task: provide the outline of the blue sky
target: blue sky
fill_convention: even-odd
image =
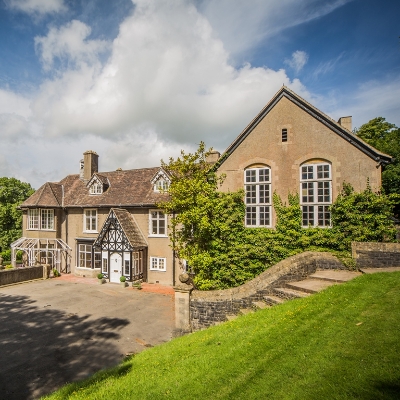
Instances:
[[[0,0],[0,176],[12,176],[31,183],[36,189],[46,181],[56,181],[71,173],[77,173],[83,151],[91,149],[100,154],[100,170],[137,168],[159,165],[160,159],[178,155],[181,148],[192,152],[201,140],[222,152],[284,83],[334,119],[349,115],[353,115],[353,126],[357,127],[379,115],[400,127],[400,2],[393,0],[280,0],[75,0]]]

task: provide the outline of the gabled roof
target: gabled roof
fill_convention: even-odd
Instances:
[[[153,177],[152,176],[151,183],[154,184],[155,184],[160,177],[166,178],[166,179],[170,181],[171,180],[170,176],[163,168],[159,168],[159,169]]]
[[[111,228],[117,229],[121,234],[119,241],[120,248],[112,249],[113,250],[133,250],[147,247],[147,243],[138,226],[132,214],[127,211],[128,210],[112,208],[107,217],[100,232],[93,245],[104,249],[104,242]]]
[[[214,168],[217,169],[245,139],[263,119],[283,97],[287,98],[289,100],[326,126],[338,135],[367,155],[379,163],[386,164],[391,162],[392,157],[386,154],[380,152],[376,149],[368,144],[325,114],[302,98],[285,86],[282,87],[269,102],[231,144],[222,155],[218,162],[216,163]]]
[[[62,184],[48,182],[43,185],[20,206],[50,207],[62,207],[63,197],[63,188]]]
[[[86,186],[89,188],[93,183],[95,181],[107,186],[109,186],[109,182],[107,177],[98,173],[94,173],[90,180],[88,182]]]
[[[161,201],[165,201],[167,194],[155,192],[151,181],[160,169],[160,167],[147,168],[96,173],[96,177],[109,183],[109,188],[101,194],[93,195],[90,194],[85,181],[81,179],[79,174],[69,175],[57,183],[47,183],[37,190],[34,194],[21,204],[20,208],[43,207],[94,207],[98,208],[103,207],[143,207],[141,206],[153,207],[157,203]]]

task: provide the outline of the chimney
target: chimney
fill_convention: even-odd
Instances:
[[[99,157],[97,153],[91,150],[84,152],[84,159],[80,161],[80,178],[86,181],[90,180],[93,174],[98,172],[98,159]]]
[[[207,158],[206,157],[206,162],[210,164],[215,164],[218,160],[220,157],[220,153],[217,151],[211,151]]]
[[[348,117],[343,117],[339,118],[338,122],[341,126],[349,131],[352,131],[352,116],[346,116]]]

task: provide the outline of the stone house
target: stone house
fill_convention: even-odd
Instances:
[[[16,250],[21,249],[26,253],[26,264],[47,263],[62,271],[93,277],[101,271],[111,282],[118,282],[121,275],[130,280],[142,279],[151,283],[175,285],[182,269],[169,244],[168,231],[168,216],[157,209],[156,204],[167,196],[163,191],[169,184],[168,174],[159,167],[98,173],[98,154],[88,150],[80,164],[80,174],[70,175],[57,183],[46,183],[21,205],[23,212],[23,237],[12,244],[14,263]],[[246,208],[245,225],[249,227],[274,227],[276,218],[272,203],[272,195],[275,191],[285,202],[289,193],[299,193],[304,226],[330,227],[329,207],[337,196],[344,182],[350,183],[356,191],[365,189],[368,181],[374,190],[380,189],[382,166],[391,161],[391,157],[374,149],[351,132],[351,117],[343,117],[336,122],[289,89],[283,86],[271,100],[239,135],[221,156],[215,151],[208,161],[214,163],[217,171],[227,176],[220,190],[232,192],[244,187]]]
[[[233,191],[243,188],[245,192],[246,213],[245,224],[250,227],[275,227],[275,215],[272,203],[272,195],[275,191],[286,202],[289,193],[299,193],[302,210],[303,226],[330,227],[330,216],[329,207],[338,195],[344,182],[350,183],[357,192],[366,188],[368,181],[373,190],[380,190],[382,166],[390,162],[391,157],[378,151],[353,134],[351,117],[343,117],[336,122],[289,89],[283,86],[269,102],[232,143],[217,161],[217,172],[225,174],[226,178],[220,190]]]
[[[128,281],[142,279],[151,283],[174,285],[178,271],[168,237],[168,216],[157,209],[156,203],[167,198],[163,190],[168,187],[169,177],[160,167],[106,172],[98,172],[99,156],[93,151],[86,151],[81,161],[79,174],[69,175],[57,183],[47,182],[20,206],[23,212],[23,237],[12,244],[13,254],[17,250],[22,250],[26,253],[25,264],[32,265],[39,263],[48,264],[62,272],[70,272],[78,276],[95,277],[101,271],[110,282],[119,282],[121,276],[125,276]]]

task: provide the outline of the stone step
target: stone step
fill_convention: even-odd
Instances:
[[[236,319],[237,317],[238,319],[238,315],[226,315],[226,319],[229,321],[232,321]]]
[[[393,272],[400,271],[400,267],[385,267],[381,268],[363,268],[359,270],[364,274],[369,274],[383,272]]]
[[[300,281],[296,282],[292,282],[286,283],[286,286],[291,289],[294,289],[299,291],[303,291],[307,293],[316,293],[326,288],[335,284],[337,284],[335,282],[326,280],[314,279],[307,279]]]
[[[310,296],[310,293],[305,292],[287,288],[274,288],[274,292],[278,295],[277,296],[283,299],[287,299],[302,298]]]
[[[312,279],[317,279],[330,281],[337,282],[346,282],[351,280],[358,276],[362,275],[360,272],[344,270],[318,270],[313,274],[308,277]]]
[[[271,307],[266,303],[262,301],[256,301],[258,302],[254,302],[251,304],[255,307],[253,308],[259,309],[263,309]]]
[[[243,315],[249,314],[254,312],[254,310],[250,308],[246,309],[240,309],[240,314]]]
[[[274,305],[278,304],[282,304],[284,301],[283,299],[277,296],[271,295],[267,295],[269,296],[264,296],[264,299],[266,303],[273,306]]]

